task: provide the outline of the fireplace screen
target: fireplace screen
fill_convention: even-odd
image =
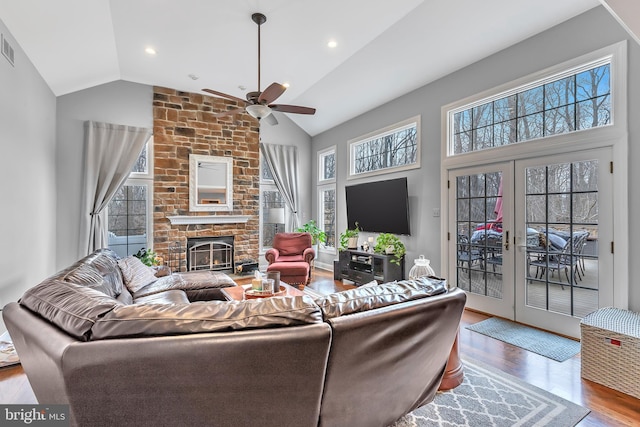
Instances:
[[[233,237],[222,237],[220,238],[208,238],[188,239],[187,246],[187,268],[189,271],[200,270],[228,270],[233,271],[234,250]]]

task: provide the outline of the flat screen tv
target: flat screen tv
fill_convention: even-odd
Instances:
[[[390,233],[400,235],[410,235],[409,210],[407,181],[405,177],[396,179],[364,183],[345,187],[348,228],[355,229],[357,222],[361,230],[368,232]]]

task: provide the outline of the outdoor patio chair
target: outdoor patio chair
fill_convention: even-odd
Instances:
[[[463,234],[459,234],[457,243],[458,247],[457,254],[457,261],[459,266],[464,268],[464,263],[467,263],[467,267],[470,269],[474,263],[482,263],[483,257],[481,252],[477,246],[471,244],[468,236]]]
[[[568,241],[560,252],[550,252],[539,259],[530,261],[530,265],[536,266],[536,277],[541,279],[548,269],[553,276],[553,271],[558,271],[558,277],[561,281],[560,271],[564,271],[567,281],[570,285],[577,284],[577,279],[582,280],[582,276],[580,273],[581,267],[580,262],[589,232],[586,231],[574,232],[572,236]],[[563,290],[565,286],[561,283]],[[586,270],[582,270],[583,275]]]

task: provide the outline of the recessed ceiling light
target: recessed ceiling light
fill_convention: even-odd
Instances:
[[[287,82],[286,82],[282,84],[285,88],[289,88],[290,86],[291,85]]]
[[[327,45],[329,48],[333,48],[337,47],[337,42],[334,40],[330,40]]]
[[[200,77],[194,74],[190,74],[187,76],[193,80],[198,80],[199,78]]]
[[[145,50],[146,53],[150,55],[154,55],[156,54],[156,50],[155,49],[151,47],[147,47]]]

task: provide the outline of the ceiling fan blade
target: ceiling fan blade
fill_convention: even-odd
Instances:
[[[231,95],[205,88],[201,90],[216,96],[239,102],[243,105],[247,103],[247,101],[243,99]]]
[[[315,108],[291,105],[280,104],[268,105],[272,110],[281,112],[301,114],[307,114],[311,115],[315,114],[316,110]]]
[[[258,103],[269,104],[274,101],[284,93],[286,89],[286,87],[278,83],[274,82],[269,86],[259,95],[258,99]]]
[[[263,121],[271,125],[277,125],[278,123],[277,119],[276,118],[273,114],[269,114],[269,115],[261,119],[261,121]]]
[[[218,118],[226,116],[235,114],[244,113],[246,109],[242,108],[236,108],[236,109],[224,111],[219,113],[213,114],[211,115],[214,117]]]

